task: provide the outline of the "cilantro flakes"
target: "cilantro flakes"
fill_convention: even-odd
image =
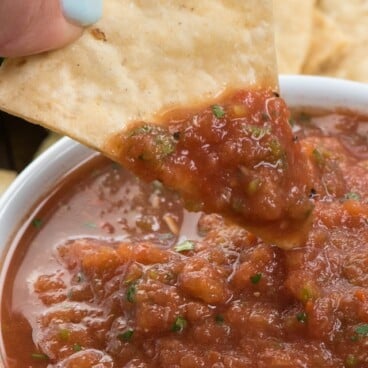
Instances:
[[[364,324],[359,326],[355,329],[356,334],[360,335],[361,336],[368,337],[368,324]]]
[[[128,288],[126,292],[126,298],[130,303],[134,303],[136,300],[136,295],[137,289],[136,291],[136,286],[133,282]]]
[[[117,335],[117,337],[120,341],[127,342],[131,340],[134,334],[134,330],[133,329],[129,329],[124,332]]]
[[[212,105],[211,108],[213,113],[215,117],[220,119],[221,118],[225,116],[225,112],[222,106],[215,104],[217,105]]]
[[[38,218],[34,218],[32,221],[32,226],[37,229],[40,229],[42,227],[43,223],[42,219]]]
[[[225,320],[224,321],[224,316],[220,314],[217,314],[215,317],[215,322],[218,324],[223,324]]]
[[[308,317],[307,313],[303,312],[300,312],[296,314],[296,318],[298,322],[302,323],[306,323],[308,319]]]
[[[175,320],[172,326],[172,331],[175,332],[182,332],[187,326],[187,322],[185,318],[181,316],[178,316]]]
[[[76,343],[73,345],[73,351],[78,352],[82,350],[82,346],[80,344]]]
[[[262,273],[258,273],[256,274],[255,274],[251,276],[250,275],[250,280],[253,285],[254,283],[254,285],[259,283],[262,277]]]
[[[348,354],[345,360],[345,366],[348,367],[355,367],[357,366],[359,362],[357,358],[357,357],[352,354]]]

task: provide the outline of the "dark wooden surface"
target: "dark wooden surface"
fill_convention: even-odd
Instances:
[[[23,120],[0,111],[0,169],[6,169],[20,172],[32,160],[34,155],[41,143],[47,135],[47,131],[41,127],[28,123]]]

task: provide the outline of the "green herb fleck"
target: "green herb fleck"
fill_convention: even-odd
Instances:
[[[73,345],[73,350],[76,352],[78,352],[82,350],[82,346],[80,344],[76,343]]]
[[[307,286],[305,287],[303,287],[301,291],[301,299],[303,302],[307,302],[309,300],[314,298],[314,295],[312,289]]]
[[[355,192],[349,192],[345,194],[344,199],[348,200],[352,200],[359,201],[361,198],[359,194]]]
[[[261,181],[259,178],[256,178],[252,180],[248,183],[247,189],[247,193],[248,195],[252,195],[256,193],[260,187]]]
[[[212,105],[211,110],[212,108],[212,111],[215,116],[215,117],[220,119],[220,118],[224,117],[225,113],[225,112],[222,106],[215,104],[217,105]]]
[[[34,228],[39,229],[42,227],[43,223],[42,219],[38,218],[34,218],[36,219],[33,219],[32,224]]]
[[[134,330],[133,329],[129,329],[124,332],[117,335],[117,338],[121,341],[127,342],[131,340],[134,334]]]
[[[300,312],[296,314],[296,319],[301,323],[306,323],[308,319],[308,317],[307,313],[303,312]]]
[[[175,142],[171,136],[168,136],[164,134],[159,134],[155,139],[159,153],[162,157],[165,157],[169,155],[175,151]]]
[[[172,326],[172,331],[177,332],[181,332],[186,328],[187,324],[187,322],[185,318],[181,316],[178,316],[175,320]]]
[[[137,292],[135,283],[132,283],[128,288],[126,294],[126,298],[130,303],[134,303],[136,300],[136,292]]]
[[[144,125],[136,128],[128,134],[128,137],[130,137],[138,135],[146,134],[150,133],[153,129],[153,127],[149,125]]]
[[[262,273],[258,273],[256,274],[255,274],[251,276],[250,275],[250,280],[252,283],[253,284],[258,284],[260,281],[262,277]]]
[[[320,148],[314,148],[312,152],[313,157],[318,166],[322,167],[325,166],[327,158],[331,158],[331,152],[330,152],[322,147],[318,147]]]
[[[347,356],[345,360],[345,366],[348,367],[355,367],[357,366],[359,362],[357,358],[357,357],[352,354],[351,354],[347,355]]]
[[[220,314],[218,314],[215,316],[215,320],[217,324],[223,324],[225,320],[224,321],[224,316]]]
[[[280,143],[279,140],[275,139],[272,139],[268,146],[269,146],[269,149],[274,159],[278,159],[282,157],[284,153],[284,152]]]
[[[355,329],[355,331],[356,333],[361,336],[368,337],[368,324],[364,324],[359,326]]]
[[[38,360],[48,360],[49,358],[46,354],[40,353],[32,353],[31,356],[33,359]]]
[[[258,140],[262,139],[265,135],[270,133],[271,129],[268,127],[262,127],[255,125],[246,125],[245,130],[251,134],[251,138],[257,140]]]
[[[68,340],[70,336],[70,330],[66,329],[61,329],[58,334],[60,340],[64,341],[68,341]]]
[[[174,249],[175,251],[180,252],[193,250],[195,246],[194,242],[187,240],[175,246]]]

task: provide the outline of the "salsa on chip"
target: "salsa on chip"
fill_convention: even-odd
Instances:
[[[268,241],[289,248],[300,245],[306,234],[302,230],[309,222],[312,206],[308,198],[310,186],[299,173],[305,169],[299,143],[294,141],[288,121],[288,111],[277,95],[277,73],[273,37],[272,2],[268,0],[227,1],[132,1],[111,0],[106,2],[103,20],[90,30],[76,43],[60,51],[23,59],[7,60],[0,70],[0,107],[4,110],[68,135],[103,152],[111,158],[124,164],[147,180],[158,179],[171,188],[180,191],[190,209],[218,212],[254,231]]]

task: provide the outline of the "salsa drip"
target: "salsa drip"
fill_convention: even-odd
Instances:
[[[119,156],[123,165],[146,181],[159,180],[167,187],[177,190],[183,198],[187,209],[195,211],[204,211],[208,213],[218,213],[250,229],[265,240],[286,248],[291,248],[302,244],[305,239],[310,217],[313,206],[308,197],[311,186],[306,179],[306,161],[299,144],[293,135],[289,122],[289,111],[284,101],[271,91],[242,91],[231,94],[217,103],[200,110],[178,110],[167,113],[163,118],[163,124],[136,123],[128,132],[118,136]]]

